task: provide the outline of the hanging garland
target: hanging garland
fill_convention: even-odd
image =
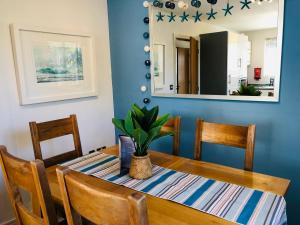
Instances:
[[[186,14],[185,10],[181,16],[178,16],[181,18],[181,22],[186,22],[184,21],[188,22],[189,14]]]
[[[246,9],[244,8],[250,9],[250,6],[249,6],[252,2],[249,0],[244,0],[239,2],[242,4],[241,10]]]
[[[211,8],[210,12],[206,13],[208,17],[207,19],[209,20],[213,18],[214,19],[216,19],[215,16],[218,12],[216,10],[215,12],[211,3]]]
[[[202,13],[198,13],[200,12],[198,10],[194,16],[192,16],[194,19],[195,24],[196,22],[200,22],[201,20]]]
[[[165,15],[164,15],[160,12],[156,15],[157,19],[157,22],[161,21],[165,20],[163,19]]]
[[[169,19],[169,24],[171,22],[175,22],[175,20],[176,14],[175,16],[173,12],[172,11],[170,15],[168,15]]]
[[[231,11],[234,7],[232,4],[231,6],[229,0],[228,1],[226,7],[227,8],[221,9],[226,13],[224,14],[225,18],[228,14],[232,15]]]
[[[206,13],[207,17],[207,20],[216,19],[216,16],[219,12],[214,10],[213,5],[217,4],[218,0],[207,0],[207,1],[211,6],[211,7],[210,11]],[[228,0],[226,5],[222,9],[224,12],[224,16],[233,15],[232,11],[235,6],[229,2],[231,1],[229,0]],[[241,8],[241,10],[248,9],[250,9],[250,4],[252,4],[252,0],[240,0]],[[195,23],[203,21],[201,19],[202,14],[198,9],[195,14],[190,17],[193,17],[193,20]],[[189,16],[191,16],[185,12],[187,11],[184,11],[182,15],[179,16],[181,22],[188,22],[189,20]],[[191,0],[191,6],[195,8],[199,8],[203,5],[202,4],[200,0]],[[172,1],[168,1],[166,2],[165,3],[165,7],[172,10],[176,8],[176,4]],[[160,0],[156,0],[151,4],[155,7],[159,8],[163,8],[164,7],[164,3]],[[176,20],[177,15],[172,12],[168,15],[167,15],[169,23],[177,21]],[[178,7],[184,10],[186,10],[188,6],[186,2],[181,0],[178,4]],[[157,19],[157,23],[158,22],[164,21],[164,15],[160,12],[156,15]],[[150,4],[147,0],[146,2],[145,0],[144,5]]]

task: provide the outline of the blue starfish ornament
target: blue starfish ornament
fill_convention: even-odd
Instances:
[[[175,22],[175,17],[177,16],[173,14],[173,13],[172,11],[170,15],[168,15],[169,19],[169,22]]]
[[[184,14],[178,17],[181,17],[181,22],[188,21],[189,14],[186,14],[185,10],[183,13]]]
[[[160,12],[156,15],[157,19],[157,22],[162,21],[163,21],[163,17],[166,15],[164,15]]]
[[[194,16],[191,16],[195,19],[194,20],[195,23],[199,21],[200,23],[201,19],[200,17],[202,16],[202,14],[201,12],[200,14],[198,10]]]
[[[205,13],[208,15],[208,20],[213,19],[211,18],[216,19],[215,16],[215,15],[218,13],[214,11],[212,7],[211,10],[209,13]]]
[[[242,5],[241,9],[244,10],[242,9],[246,8],[250,9],[250,6],[249,6],[252,2],[248,0],[242,0],[244,1],[240,1],[240,2]]]
[[[225,15],[223,16],[227,16],[228,14],[232,15],[231,11],[234,7],[234,6],[229,4],[228,2],[226,8],[225,8],[221,10],[225,11]]]

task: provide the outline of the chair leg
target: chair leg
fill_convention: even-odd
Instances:
[[[55,208],[57,216],[58,224],[61,225],[67,225],[67,220],[65,214],[65,212],[63,206],[59,205],[61,204],[56,203],[55,206]]]

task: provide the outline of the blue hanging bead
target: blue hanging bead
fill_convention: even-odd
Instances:
[[[149,17],[145,17],[143,20],[145,24],[149,24]]]
[[[163,5],[165,4],[161,3],[159,4],[159,8],[163,8]]]
[[[147,39],[149,38],[149,32],[145,32],[143,35],[144,38]]]
[[[144,104],[149,104],[151,102],[149,98],[144,98],[143,100]]]
[[[155,0],[153,3],[154,8],[155,7],[159,7],[160,3],[158,0]]]
[[[170,9],[175,9],[176,6],[174,2],[173,4],[171,1]]]
[[[150,60],[145,60],[145,64],[146,66],[150,66],[151,64]]]
[[[192,6],[198,8],[200,8],[201,4],[202,3],[198,0],[192,0],[191,3]]]
[[[145,75],[146,79],[149,79],[147,80],[151,79],[151,73],[148,73]]]
[[[166,9],[167,8],[171,8],[171,2],[169,1],[168,0],[165,4]]]
[[[217,0],[207,0],[208,3],[214,5],[217,3]]]

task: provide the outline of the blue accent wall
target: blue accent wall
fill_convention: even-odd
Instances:
[[[285,11],[283,56],[281,80],[280,103],[243,102],[190,99],[180,99],[152,97],[151,105],[159,105],[162,113],[169,113],[182,116],[182,131],[181,156],[192,157],[194,145],[195,121],[197,117],[214,122],[241,124],[253,123],[257,125],[257,130],[255,151],[254,170],[258,172],[291,179],[292,184],[286,198],[288,207],[288,224],[299,224],[300,186],[300,68],[300,0],[286,0]],[[131,104],[136,102],[141,105],[144,97],[151,97],[150,90],[145,94],[140,92],[139,87],[145,84],[150,88],[150,81],[145,80],[145,75],[148,71],[144,64],[144,60],[150,56],[143,51],[144,45],[149,42],[143,38],[143,33],[148,30],[148,26],[143,23],[143,19],[147,14],[147,10],[142,6],[143,0],[108,0],[109,13],[110,36],[115,117],[124,117]],[[243,152],[236,149],[231,149],[220,146],[204,145],[204,160],[216,162],[241,168],[243,164]],[[171,152],[171,138],[166,138],[153,144],[152,148]]]

